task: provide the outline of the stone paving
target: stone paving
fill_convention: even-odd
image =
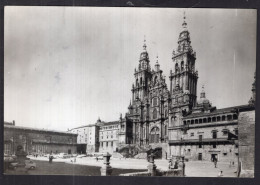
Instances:
[[[218,176],[220,171],[222,170],[223,172],[223,177],[236,177],[236,174],[237,166],[230,166],[228,162],[218,162],[217,168],[215,168],[213,163],[212,162],[204,161],[188,161],[190,162],[185,162],[186,166],[185,171],[187,177],[216,177]],[[125,159],[113,158],[110,160],[110,164],[113,168],[122,169],[147,170],[147,166],[148,164],[147,160],[141,159]],[[96,161],[96,159],[92,157],[86,157],[82,158],[76,158],[76,162],[74,162],[74,158],[66,159],[54,159],[53,162],[64,162],[70,164],[74,164],[90,166],[101,167],[103,164],[103,160]],[[168,168],[168,162],[169,161],[161,159],[163,160],[155,160],[156,167],[166,171]],[[44,157],[40,157],[36,158],[31,157],[32,160],[39,160],[48,161],[48,158]]]

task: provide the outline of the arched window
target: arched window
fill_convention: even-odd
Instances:
[[[156,107],[153,111],[153,119],[156,119],[157,117],[157,111]]]
[[[157,106],[157,98],[153,98],[153,106]]]
[[[150,136],[150,143],[159,143],[159,128],[157,127],[155,127],[151,129]]]
[[[184,61],[182,61],[181,64],[181,71],[185,70],[184,69]]]
[[[156,84],[157,80],[157,76],[155,76],[154,80],[154,84]]]
[[[175,71],[177,74],[178,70],[178,63],[176,63],[175,66]]]

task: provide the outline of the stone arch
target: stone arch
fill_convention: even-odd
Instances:
[[[156,126],[152,127],[152,128],[150,132],[150,143],[159,143],[159,137],[160,131],[159,127]]]

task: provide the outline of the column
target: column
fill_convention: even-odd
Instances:
[[[134,120],[133,125],[133,144],[137,143],[136,142],[136,129],[135,124],[136,124]]]
[[[173,81],[172,83],[172,77],[170,77],[170,93],[172,93],[172,85]]]
[[[132,89],[132,105],[134,101],[134,89]]]

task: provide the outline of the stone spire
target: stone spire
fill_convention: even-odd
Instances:
[[[183,20],[184,18],[182,25],[183,29],[186,30],[187,28],[187,23],[185,21],[186,19],[185,10],[184,13]]]
[[[200,98],[206,98],[205,95],[204,85],[202,85],[202,90],[200,96]]]
[[[145,36],[144,35],[144,39],[143,50],[140,55],[139,64],[138,71],[143,70],[148,70],[148,71],[150,70],[149,57],[147,50],[147,48]]]
[[[155,71],[158,72],[160,69],[160,65],[158,61],[158,54],[157,54],[155,67]]]
[[[146,44],[146,41],[145,36],[144,34],[144,39],[143,50],[146,51],[146,46],[147,48]]]

